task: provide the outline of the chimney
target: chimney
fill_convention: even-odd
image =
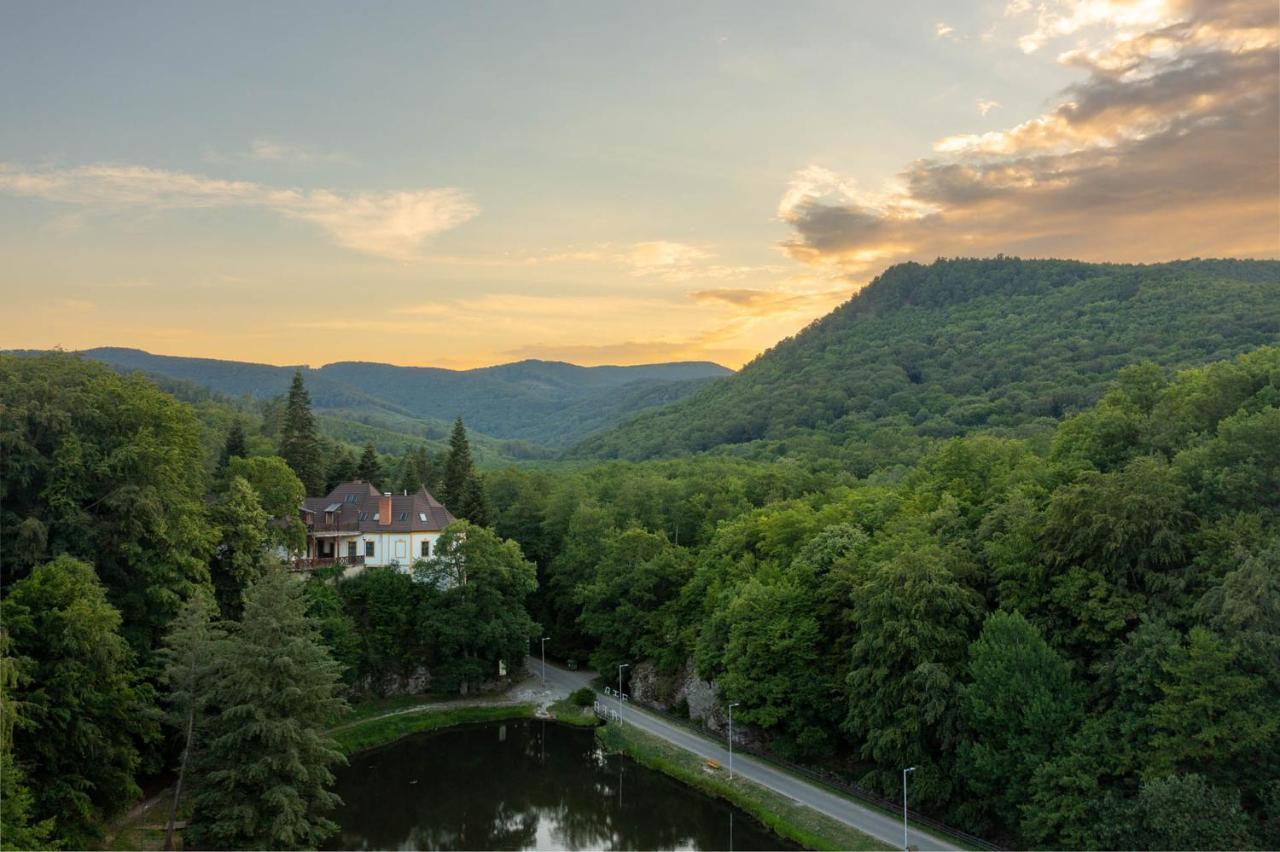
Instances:
[[[391,524],[392,508],[392,500],[389,495],[385,495],[380,498],[379,505],[379,525],[386,526]]]

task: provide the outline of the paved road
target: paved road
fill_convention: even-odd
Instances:
[[[896,848],[901,848],[903,836],[901,820],[836,794],[825,788],[799,778],[753,757],[735,752],[733,759],[734,772],[831,817]],[[716,742],[633,705],[623,704],[622,716],[624,721],[706,759],[714,759],[727,768],[729,759],[727,748]],[[547,686],[565,694],[583,686],[589,686],[594,673],[572,672],[547,663],[546,670]],[[910,844],[922,850],[956,850],[960,847],[911,826],[908,837]],[[527,665],[531,672],[541,676],[541,660],[530,657]],[[602,696],[602,700],[613,706],[615,699]]]

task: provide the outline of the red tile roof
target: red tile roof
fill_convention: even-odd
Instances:
[[[384,495],[371,484],[357,480],[338,485],[325,497],[305,498],[302,506],[303,520],[310,532],[438,532],[456,518],[424,487],[413,493]],[[390,500],[390,523],[380,517],[383,500]]]

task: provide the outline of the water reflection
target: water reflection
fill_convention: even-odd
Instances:
[[[601,754],[591,733],[533,720],[462,728],[414,737],[353,757],[350,765],[338,773],[337,791],[346,804],[335,814],[342,831],[330,841],[330,849],[794,849],[744,813],[624,758]]]

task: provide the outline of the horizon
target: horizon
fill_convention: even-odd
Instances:
[[[893,264],[959,255],[1061,257],[1100,262],[1158,262],[1170,257],[1280,258],[1280,65],[1280,8],[1270,2],[1013,0],[960,6],[939,1],[911,5],[810,3],[788,8],[726,4],[603,9],[587,4],[505,8],[500,17],[466,5],[387,4],[359,10],[328,3],[173,8],[160,3],[83,9],[12,5],[0,13],[5,122],[0,131],[0,246],[6,255],[4,348],[80,350],[105,346],[285,366],[360,361],[469,370],[532,359],[599,367],[706,360],[734,370],[832,310]]]

